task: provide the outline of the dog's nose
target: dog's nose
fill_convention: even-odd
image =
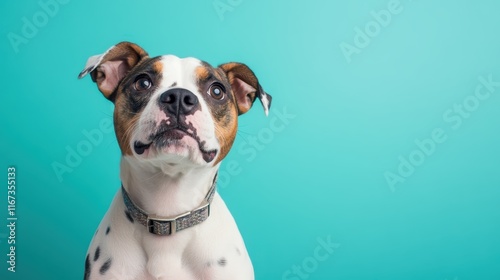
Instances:
[[[175,89],[170,89],[160,95],[160,106],[164,108],[169,112],[177,115],[182,114],[186,115],[192,113],[197,108],[198,102],[198,98],[190,91],[186,89],[180,88],[173,88]]]

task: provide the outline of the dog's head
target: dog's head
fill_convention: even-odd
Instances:
[[[159,56],[151,58],[142,48],[135,44],[127,42],[122,42],[109,49],[103,54],[90,57],[84,70],[80,73],[79,79],[89,73],[103,95],[115,104],[114,115],[115,132],[123,155],[132,156],[142,161],[159,161],[172,164],[216,165],[227,155],[235,139],[238,116],[248,111],[256,99],[260,99],[267,116],[271,101],[271,96],[264,92],[252,70],[243,64],[233,62],[214,67],[203,61],[193,58],[181,58],[171,55]]]

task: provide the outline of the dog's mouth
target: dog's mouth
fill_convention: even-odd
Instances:
[[[200,151],[205,162],[209,163],[209,162],[213,161],[217,153],[216,149],[211,150],[207,150],[203,147],[205,142],[200,140],[199,137],[194,134],[177,127],[178,128],[163,129],[158,132],[149,138],[151,139],[148,143],[144,143],[140,141],[134,141],[134,150],[138,155],[142,155],[147,150],[154,144],[158,147],[163,147],[168,146],[179,143],[182,138],[186,136],[190,137],[198,143],[198,147]]]

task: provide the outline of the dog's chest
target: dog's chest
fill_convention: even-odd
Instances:
[[[237,275],[253,276],[253,269],[244,244],[234,221],[221,198],[217,194],[212,204],[211,214],[208,220],[197,226],[177,233],[171,236],[156,236],[146,231],[145,227],[135,221],[127,213],[121,197],[117,194],[108,212],[102,221],[89,249],[86,262],[86,270],[88,270],[88,279],[239,279]]]

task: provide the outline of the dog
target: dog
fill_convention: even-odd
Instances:
[[[264,91],[252,70],[246,64],[231,62],[213,68],[209,63],[193,58],[179,58],[173,55],[150,57],[144,49],[132,42],[121,42],[108,49],[105,53],[90,57],[79,79],[89,74],[104,97],[114,103],[114,126],[117,140],[121,151],[120,174],[122,185],[93,237],[86,256],[84,278],[93,280],[106,279],[134,280],[165,279],[214,279],[227,280],[254,279],[253,266],[240,233],[232,216],[216,189],[216,177],[221,162],[228,153],[235,139],[239,116],[250,110],[255,100],[259,98],[267,116],[273,98]]]

